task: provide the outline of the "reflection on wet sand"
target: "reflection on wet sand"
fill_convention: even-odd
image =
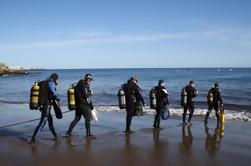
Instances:
[[[163,165],[168,159],[168,153],[167,155],[168,147],[168,143],[167,139],[161,140],[160,137],[160,130],[155,130],[154,128],[153,133],[153,137],[154,145],[153,154],[151,154],[153,157],[153,161],[154,161],[156,165]]]
[[[127,164],[130,165],[136,162],[135,161],[140,158],[140,153],[139,149],[135,144],[134,146],[131,142],[132,136],[131,134],[125,134],[125,143],[124,145],[122,157],[124,161],[122,162]]]
[[[205,143],[205,149],[210,156],[215,156],[216,152],[220,149],[220,145],[224,136],[224,124],[220,124],[220,125],[217,124],[215,129],[214,130],[214,134],[212,135],[209,130],[207,123],[205,125],[205,132],[206,136]]]
[[[125,134],[124,137],[124,141],[125,141],[123,146],[122,149],[114,153],[114,155],[111,151],[110,154],[114,156],[113,161],[114,159],[114,163],[121,165],[133,165],[137,160],[139,157],[138,148],[134,145],[131,143],[131,139],[132,135],[130,134]],[[114,157],[117,156],[119,157]]]
[[[68,137],[64,139],[66,140],[65,141],[67,145],[68,149],[71,149],[75,147],[82,147],[82,145],[84,145],[84,149],[87,151],[91,151],[92,147],[92,142],[96,139],[92,138],[90,138],[74,137],[76,138],[72,137]],[[57,143],[56,142],[54,147],[56,148],[61,142],[61,141]]]
[[[192,130],[191,132],[191,127],[189,126],[185,127],[187,126],[183,126],[182,129],[182,142],[180,143],[180,147],[179,149],[182,154],[191,155],[192,153],[191,148],[192,150],[193,139]],[[187,133],[186,131],[187,128]]]

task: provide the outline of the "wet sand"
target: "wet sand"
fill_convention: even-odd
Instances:
[[[132,129],[136,132],[130,135],[123,134],[125,123],[125,113],[113,112],[100,112],[100,121],[92,124],[92,130],[98,139],[86,139],[84,136],[85,132],[83,118],[75,128],[71,139],[63,138],[70,123],[74,116],[74,112],[64,114],[64,119],[60,120],[54,119],[56,131],[62,136],[60,142],[55,142],[47,126],[45,127],[43,132],[38,137],[38,143],[34,145],[27,144],[29,141],[38,121],[11,127],[0,129],[0,166],[11,165],[89,165],[100,165],[104,166],[119,165],[184,165],[188,166],[201,165],[250,165],[251,159],[251,123],[238,121],[226,121],[223,131],[223,126],[216,128],[216,120],[210,120],[206,128],[201,118],[194,118],[192,127],[187,127],[183,128],[180,124],[181,121],[179,117],[173,117],[166,121],[161,122],[163,129],[159,131],[152,130],[153,116],[149,115],[142,117],[133,119]],[[39,117],[39,112],[33,112],[25,110],[25,106],[15,105],[5,105],[0,108],[1,113],[0,122],[1,126],[15,122],[19,122]]]

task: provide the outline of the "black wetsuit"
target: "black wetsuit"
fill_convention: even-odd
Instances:
[[[136,109],[139,104],[141,104],[145,105],[144,99],[143,98],[140,92],[140,89],[138,85],[137,84],[133,84],[128,81],[129,82],[123,85],[123,90],[125,91],[126,103],[126,110],[127,114],[126,121],[126,131],[128,132],[130,131],[131,121],[132,123],[132,118],[135,114]]]
[[[46,123],[46,121],[48,121],[48,125],[51,132],[55,138],[56,140],[57,138],[57,134],[54,127],[53,123],[53,119],[50,110],[51,112],[51,109],[53,101],[54,100],[60,101],[59,95],[58,97],[56,93],[55,94],[56,89],[51,89],[49,86],[49,84],[54,84],[55,87],[55,84],[49,80],[44,80],[46,81],[41,81],[39,84],[40,89],[39,92],[39,104],[40,108],[39,109],[41,113],[41,117],[40,121],[35,130],[32,137],[31,142],[35,142],[35,139],[37,135],[42,129],[43,127]],[[55,88],[54,86],[53,88]]]
[[[207,121],[212,110],[213,109],[215,110],[216,118],[217,116],[217,121],[219,121],[219,101],[221,105],[222,104],[223,104],[222,98],[220,92],[217,88],[211,88],[208,93],[208,97],[211,92],[213,95],[213,101],[211,104],[208,100],[208,111],[206,115],[205,121]]]
[[[75,96],[76,106],[75,117],[70,126],[67,132],[67,135],[70,136],[72,132],[72,131],[81,118],[82,115],[85,119],[85,125],[87,137],[89,135],[91,135],[90,127],[91,115],[91,110],[93,109],[93,105],[91,101],[91,97],[92,95],[89,83],[85,82],[84,80],[80,80],[76,86],[75,89]]]
[[[192,122],[191,121],[194,111],[194,105],[193,98],[197,96],[197,90],[193,87],[189,85],[188,84],[185,88],[185,90],[187,94],[187,103],[184,107],[183,118],[183,123],[187,122],[186,121],[187,110],[189,109],[190,111],[188,122]]]
[[[156,113],[154,121],[153,127],[158,128],[160,127],[160,123],[161,119],[160,114],[161,114],[161,110],[167,106],[168,104],[169,106],[168,95],[168,94],[165,87],[160,85],[155,87],[156,97]]]

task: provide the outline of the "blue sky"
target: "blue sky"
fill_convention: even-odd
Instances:
[[[29,0],[0,0],[0,61],[15,66],[51,68],[108,68],[141,67],[251,67],[251,1],[247,0],[154,0],[77,0]]]

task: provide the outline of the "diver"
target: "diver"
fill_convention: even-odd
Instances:
[[[48,121],[48,125],[50,130],[54,137],[57,142],[59,139],[55,130],[53,123],[53,119],[50,111],[53,104],[53,102],[57,101],[59,104],[61,101],[61,100],[59,96],[56,92],[56,87],[58,83],[57,82],[59,78],[58,74],[54,73],[48,78],[49,79],[40,82],[39,85],[40,88],[39,93],[39,109],[41,113],[41,118],[39,123],[36,128],[34,132],[31,140],[30,143],[32,143],[32,144],[36,142],[36,137],[39,131],[41,131],[43,127],[46,123],[46,119]]]
[[[137,84],[137,80],[135,76],[132,76],[122,87],[125,93],[126,101],[126,110],[127,114],[126,119],[126,133],[129,134],[131,133],[131,129],[130,129],[133,116],[135,116],[136,109],[138,109],[138,106],[145,106],[145,102],[142,96],[140,91],[140,87]]]
[[[160,129],[161,113],[161,111],[167,107],[167,105],[169,105],[168,95],[169,95],[165,86],[165,82],[163,80],[159,80],[158,84],[159,85],[155,87],[156,103],[157,103],[156,106],[156,113],[153,126],[156,129]]]
[[[194,103],[193,98],[194,98],[198,95],[198,91],[195,88],[196,85],[194,81],[192,79],[187,86],[182,90],[186,95],[186,99],[184,100],[186,100],[183,105],[184,110],[183,115],[183,125],[187,125],[190,126],[192,125],[191,121],[194,111]],[[188,123],[186,123],[186,120],[187,110],[191,111],[190,112],[189,116]]]
[[[90,124],[91,120],[91,111],[94,107],[92,101],[91,102],[91,97],[93,94],[93,90],[91,90],[90,86],[91,82],[92,84],[93,78],[91,74],[86,74],[84,78],[84,79],[79,80],[79,81],[75,88],[75,98],[76,104],[75,119],[72,121],[66,134],[66,137],[70,137],[72,133],[72,131],[81,118],[82,115],[85,119],[86,137],[95,137],[95,136],[91,134],[91,128]]]
[[[218,125],[220,121],[219,114],[219,102],[223,108],[223,105],[224,107],[223,103],[219,88],[219,84],[216,82],[213,88],[210,89],[208,93],[208,110],[205,117],[205,123],[209,122],[208,121],[208,119],[213,108],[215,111],[215,112],[217,119],[217,121]]]

